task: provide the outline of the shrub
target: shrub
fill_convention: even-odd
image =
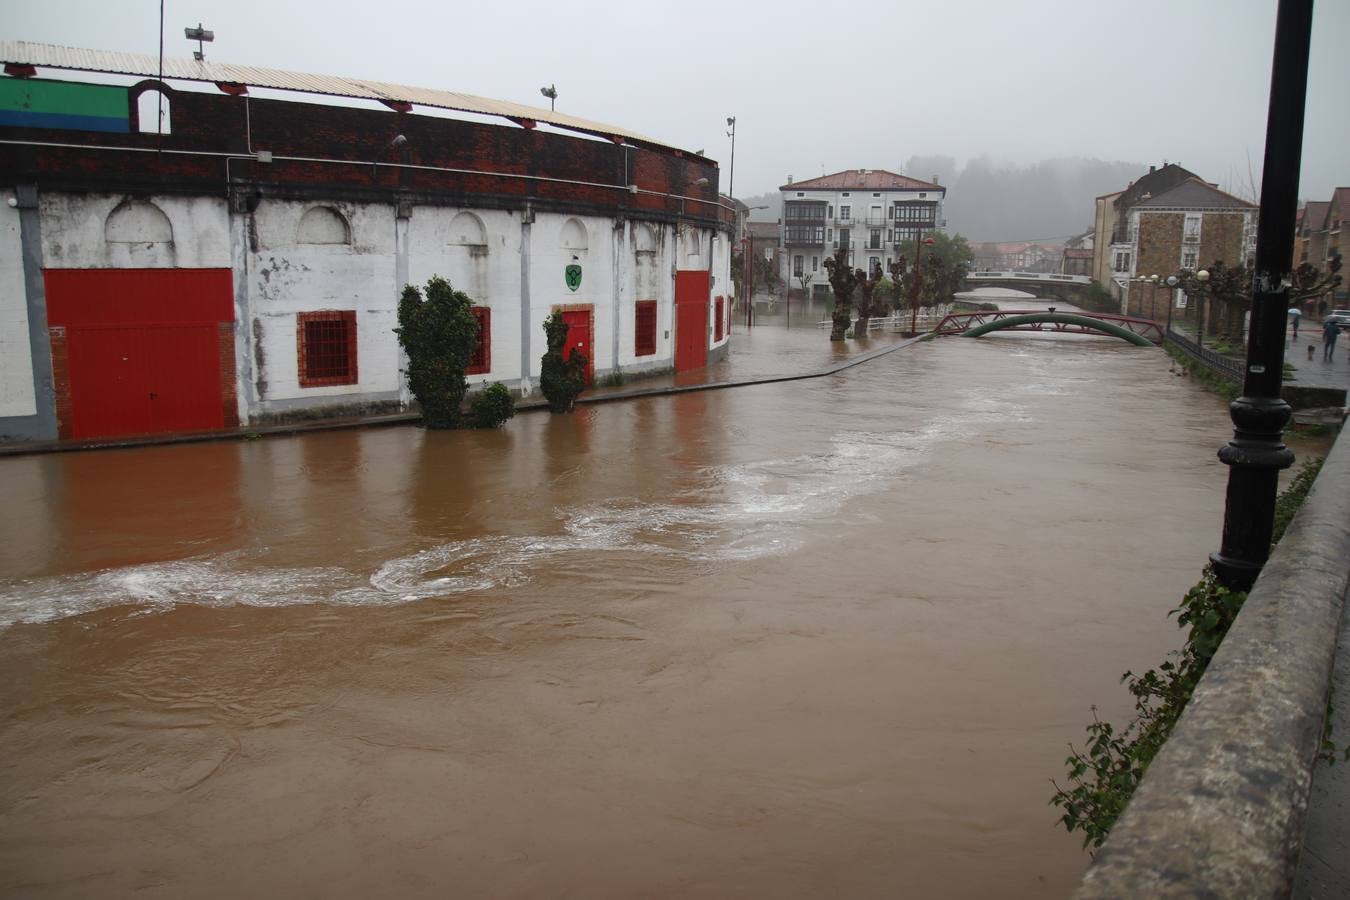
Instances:
[[[500,427],[515,414],[514,402],[509,390],[501,382],[495,382],[474,395],[470,402],[470,411],[472,423],[476,428],[493,428]]]
[[[550,411],[557,413],[573,411],[576,397],[584,390],[587,357],[579,352],[574,352],[564,361],[562,351],[567,339],[568,327],[560,311],[554,311],[543,323],[548,348],[542,358],[540,386],[549,404]]]
[[[426,296],[414,285],[405,286],[398,307],[399,327],[395,329],[400,344],[407,354],[409,389],[421,407],[424,424],[430,428],[454,428],[460,423],[462,401],[468,386],[463,375],[472,357],[478,326],[471,309],[472,304],[468,295],[453,289],[445,279],[434,275],[426,284]]]

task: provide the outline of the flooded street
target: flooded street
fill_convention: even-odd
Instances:
[[[921,343],[828,378],[591,406],[572,416],[523,413],[498,432],[427,432],[410,427],[0,460],[0,895],[31,897],[731,897],[1057,897],[1069,894],[1089,860],[1047,804],[1071,740],[1081,741],[1092,703],[1119,720],[1129,708],[1120,673],[1157,664],[1181,636],[1168,614],[1218,545],[1227,472],[1214,453],[1232,432],[1225,404],[1191,380],[1170,374],[1163,353],[1116,340],[1006,337]]]

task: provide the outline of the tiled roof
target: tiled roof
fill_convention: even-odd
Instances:
[[[1155,196],[1139,200],[1135,205],[1139,207],[1161,207],[1179,209],[1256,209],[1258,205],[1241,199],[1221,190],[1197,177],[1191,177],[1185,181]]]
[[[844,171],[780,186],[780,190],[785,191],[809,189],[816,190],[931,190],[945,192],[945,188],[938,184],[917,179],[885,170],[874,170],[862,169]]]
[[[1324,230],[1327,211],[1330,206],[1330,201],[1309,201],[1305,207],[1301,230],[1309,232]]]
[[[778,238],[780,226],[776,223],[751,221],[747,223],[746,227],[752,239],[772,239],[776,240]]]
[[[1146,174],[1130,184],[1113,202],[1119,208],[1126,209],[1140,203],[1142,198],[1161,194],[1172,189],[1177,185],[1197,176],[1193,173],[1174,163],[1169,163],[1160,168],[1153,168]]]
[[[1066,248],[1064,251],[1064,257],[1067,259],[1084,259],[1091,260],[1093,257],[1093,251],[1088,249]]]
[[[1323,226],[1325,228],[1333,228],[1343,223],[1346,219],[1350,219],[1350,187],[1339,187],[1335,189],[1327,213],[1327,218]]]

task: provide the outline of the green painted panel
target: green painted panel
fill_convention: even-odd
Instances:
[[[0,78],[0,111],[46,114],[54,114],[124,119],[129,118],[128,91],[125,87],[32,79]]]

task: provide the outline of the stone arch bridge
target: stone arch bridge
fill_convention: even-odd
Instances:
[[[1032,293],[1039,297],[1075,303],[1085,298],[1092,280],[1089,276],[1009,271],[980,270],[968,273],[965,280],[966,290],[989,287],[1001,287]]]

